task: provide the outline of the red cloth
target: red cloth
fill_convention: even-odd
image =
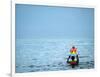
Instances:
[[[71,64],[77,64],[76,61],[72,61],[72,62],[69,63]]]
[[[72,48],[70,51],[71,53],[74,52],[76,53],[77,52],[77,48]]]

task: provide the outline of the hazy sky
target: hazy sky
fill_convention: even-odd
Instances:
[[[19,38],[23,39],[22,38],[24,39],[29,38],[31,39],[36,38],[93,38],[94,22],[94,9],[92,8],[81,8],[65,7],[56,7],[46,6],[30,5],[20,4],[16,4],[16,20],[15,18],[16,24],[16,38],[21,39]]]

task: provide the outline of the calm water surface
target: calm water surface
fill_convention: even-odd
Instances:
[[[79,66],[78,66],[73,69],[89,69],[94,68],[94,45],[93,40],[89,39],[81,39],[77,40],[69,39],[16,39],[16,70],[15,68],[17,74],[18,73],[30,72],[47,71],[51,71],[68,70],[73,70],[70,65],[69,66],[66,62],[66,58],[68,57],[69,53],[69,51],[72,45],[75,45],[78,49],[79,57],[80,61],[79,62]]]

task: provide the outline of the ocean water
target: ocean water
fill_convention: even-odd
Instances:
[[[16,61],[16,67],[15,69],[16,73],[20,73],[33,72],[52,71],[69,70],[86,69],[90,69],[94,68],[94,43],[92,39],[16,39],[16,50],[15,54],[16,53],[15,57]],[[74,68],[73,69],[70,65],[66,63],[66,59],[69,55],[69,51],[70,49],[73,45],[77,47],[79,56],[79,65]]]

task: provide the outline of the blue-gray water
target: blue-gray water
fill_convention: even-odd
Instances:
[[[77,47],[79,56],[79,66],[77,66],[73,69],[89,69],[94,68],[94,45],[93,40],[89,39],[81,39],[77,40],[76,38],[76,40],[70,39],[16,39],[16,70],[15,68],[16,73],[34,72],[47,71],[51,71],[68,70],[73,70],[70,65],[66,63],[66,58],[68,57],[69,53],[69,51],[72,45],[75,45]]]

